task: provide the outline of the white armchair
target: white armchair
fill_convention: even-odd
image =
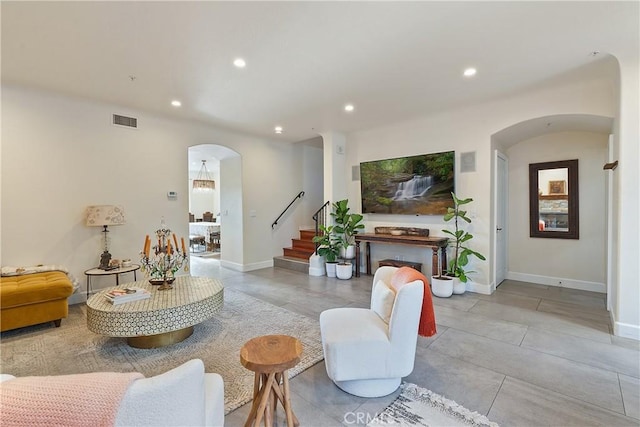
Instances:
[[[114,422],[116,426],[224,426],[224,388],[222,376],[212,373],[205,373],[203,361],[194,359],[155,377],[135,379],[127,388],[118,407]],[[41,391],[51,389],[42,386],[32,394],[27,390],[21,390],[19,406],[14,403],[11,414],[20,417],[25,424],[35,423],[33,413],[29,408],[33,401],[46,402],[38,407],[54,408],[49,412],[45,412],[44,416],[53,420],[57,419],[55,412],[62,402],[68,402],[67,393],[60,400],[60,395],[50,392],[44,399]],[[96,392],[82,396],[84,401],[66,407],[65,412],[73,414],[82,407],[104,405],[104,400],[97,398]],[[92,381],[89,373],[72,376],[61,376],[57,378],[66,380],[74,376],[74,383],[79,380]],[[9,382],[16,377],[2,373],[0,383]],[[96,388],[108,390],[110,384],[96,384]],[[82,414],[78,414],[77,420],[82,420]]]
[[[353,395],[364,397],[380,397],[391,393],[399,387],[402,377],[409,375],[413,371],[419,324],[421,313],[425,285],[421,279],[404,284],[397,289],[391,286],[392,277],[398,268],[385,266],[378,269],[374,276],[370,308],[337,308],[324,311],[320,316],[320,326],[327,374],[339,388]]]

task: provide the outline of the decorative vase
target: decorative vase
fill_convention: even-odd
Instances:
[[[452,278],[445,276],[432,276],[432,292],[434,296],[446,298],[450,297],[453,293],[453,282]]]
[[[352,263],[348,262],[346,263],[340,263],[336,265],[336,275],[338,279],[346,280],[351,279],[353,272],[352,267]]]
[[[453,294],[458,294],[456,295],[464,294],[466,290],[466,283],[462,282],[458,277],[453,277]]]
[[[336,272],[337,262],[325,262],[327,278],[328,277],[336,278]]]
[[[354,259],[355,257],[355,245],[349,245],[345,248],[346,247],[341,247],[340,250],[340,258],[345,259]]]

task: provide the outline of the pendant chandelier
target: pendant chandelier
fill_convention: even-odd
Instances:
[[[194,178],[192,187],[194,192],[212,192],[215,188],[215,182],[211,177],[206,167],[206,160],[202,160],[202,165],[200,170],[196,179]]]

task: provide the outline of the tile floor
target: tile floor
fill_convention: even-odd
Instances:
[[[404,380],[429,389],[483,414],[503,426],[640,426],[640,342],[612,336],[603,294],[510,281],[505,281],[492,296],[469,293],[446,299],[434,298],[438,334],[428,339],[419,338],[414,372]],[[277,268],[272,268],[242,273],[221,268],[217,260],[192,257],[192,274],[220,278],[226,286],[316,319],[323,310],[334,307],[368,307],[372,277],[365,276],[347,281],[307,275]],[[359,398],[342,392],[327,378],[324,363],[319,363],[291,380],[293,408],[303,426],[315,427],[361,425],[389,404],[398,394],[376,399]],[[226,416],[226,426],[243,426],[250,408],[246,405]],[[284,425],[280,415],[277,425]]]

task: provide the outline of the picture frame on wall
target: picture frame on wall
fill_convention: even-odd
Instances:
[[[553,194],[562,195],[566,194],[566,181],[562,180],[557,180],[555,181],[551,180],[553,181],[549,181],[549,195]]]

